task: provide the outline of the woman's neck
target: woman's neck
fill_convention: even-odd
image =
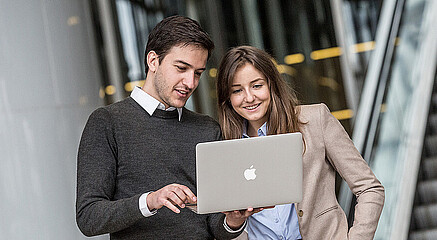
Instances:
[[[249,121],[247,128],[247,135],[250,137],[258,137],[258,129],[265,123],[257,124],[251,124]]]
[[[249,124],[247,131],[248,136],[251,137],[258,137],[257,130],[258,129],[255,129],[251,126]]]

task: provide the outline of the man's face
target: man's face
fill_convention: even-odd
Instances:
[[[193,45],[188,45],[186,46],[175,46],[171,48],[160,64],[158,63],[158,59],[155,59],[154,66],[157,66],[154,70],[154,76],[151,80],[150,84],[146,84],[144,90],[149,94],[164,104],[166,108],[171,107],[179,108],[184,106],[186,102],[198,85],[200,77],[205,69],[208,56],[208,51],[200,47]]]

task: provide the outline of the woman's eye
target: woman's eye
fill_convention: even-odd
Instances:
[[[184,71],[186,68],[185,67],[177,66],[176,67],[177,69],[181,71]]]
[[[264,85],[260,84],[256,84],[255,83],[254,88],[260,88]]]
[[[237,90],[233,90],[232,93],[235,94],[241,92],[241,90],[239,89],[235,89]]]

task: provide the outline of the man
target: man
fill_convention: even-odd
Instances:
[[[195,147],[197,143],[218,140],[222,137],[219,126],[212,118],[189,111],[184,106],[186,102],[198,85],[201,76],[214,45],[208,35],[196,21],[185,17],[174,16],[162,20],[150,33],[145,53],[145,64],[147,76],[143,87],[134,89],[130,97],[111,105],[97,109],[90,116],[83,132],[78,152],[76,217],[78,226],[83,233],[88,236],[110,233],[111,239],[229,239],[238,236],[244,228],[246,218],[258,210],[235,211],[222,214],[197,215],[185,208],[185,203],[196,203],[195,188]]]

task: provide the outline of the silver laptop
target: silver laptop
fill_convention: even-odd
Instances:
[[[257,208],[298,202],[302,201],[302,163],[303,145],[301,133],[290,133],[278,135],[202,143],[196,145],[196,159],[197,205],[187,205],[187,207],[199,214],[247,209],[249,207]]]

